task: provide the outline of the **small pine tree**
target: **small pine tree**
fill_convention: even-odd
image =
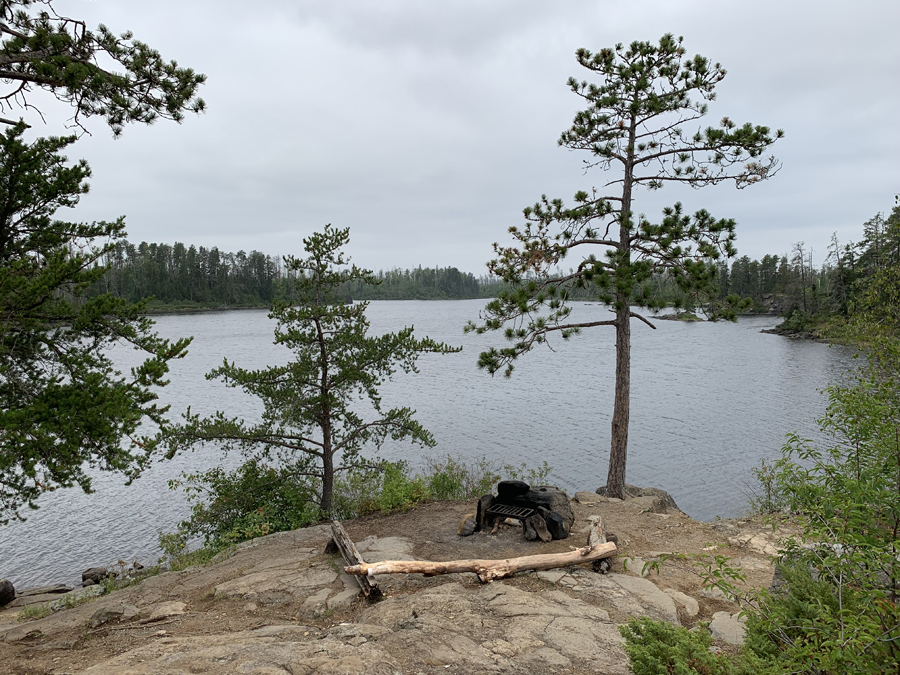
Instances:
[[[320,509],[324,516],[331,515],[335,473],[362,464],[361,450],[368,445],[380,447],[386,439],[411,441],[426,446],[434,446],[432,435],[415,420],[411,408],[382,409],[378,387],[398,370],[417,372],[416,361],[421,353],[452,353],[460,350],[427,338],[415,339],[412,326],[377,337],[368,336],[367,302],[347,303],[338,290],[346,283],[356,281],[375,282],[372,272],[351,265],[341,250],[349,240],[349,229],[337,230],[330,226],[304,240],[307,258],[285,257],[285,266],[295,276],[291,303],[275,302],[269,317],[278,320],[274,342],[290,349],[294,358],[286,365],[248,371],[227,361],[207,375],[262,399],[265,409],[260,424],[250,425],[238,418],[228,418],[221,412],[204,419],[187,411],[184,423],[165,432],[170,455],[198,443],[218,442],[224,450],[239,449],[248,456],[272,459],[296,473],[321,479]],[[364,419],[357,401],[367,400],[375,419]]]

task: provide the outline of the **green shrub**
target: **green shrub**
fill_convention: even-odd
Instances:
[[[823,675],[900,672],[900,484],[900,340],[873,329],[868,335],[866,364],[843,383],[828,388],[829,404],[827,415],[818,422],[827,442],[820,446],[790,434],[782,455],[763,475],[773,507],[785,507],[803,532],[784,543],[780,569],[785,582],[776,592],[760,591],[742,594],[728,581],[729,574],[706,580],[737,596],[747,616],[747,644],[753,656],[768,663],[771,671]]]
[[[279,531],[294,529],[318,522],[320,516],[314,482],[292,466],[274,467],[253,458],[231,472],[218,467],[203,472],[184,475],[181,480],[170,482],[170,488],[183,488],[192,504],[190,518],[179,525],[179,535],[185,544],[190,538],[203,537],[204,543],[218,549],[252,538]]]
[[[684,627],[645,618],[632,619],[626,624],[618,627],[626,641],[625,650],[629,657],[632,672],[636,675],[759,675],[762,665],[752,654],[744,653],[732,656],[710,652],[711,637],[706,630],[689,631]]]
[[[752,468],[751,472],[755,479],[755,486],[751,486],[751,493],[748,499],[748,505],[751,515],[768,515],[782,512],[786,510],[788,506],[787,496],[778,483],[778,474],[773,463],[767,464],[763,458],[759,467]]]
[[[544,461],[538,468],[530,467],[524,462],[518,467],[511,465],[503,465],[501,472],[506,479],[513,480],[521,480],[531,485],[540,485],[544,484],[552,470],[547,461]]]
[[[493,464],[483,457],[471,463],[448,456],[441,459],[427,459],[424,476],[432,499],[441,500],[461,500],[475,498],[490,493],[500,478]]]
[[[411,477],[407,470],[407,462],[385,462],[381,488],[374,501],[376,511],[382,513],[389,513],[395,511],[405,511],[417,504],[427,500],[430,496],[426,481],[420,476]]]
[[[320,522],[322,516],[318,504],[319,496],[317,481],[303,474],[303,468],[291,465],[276,467],[257,460],[249,460],[233,471],[216,468],[204,472],[183,475],[180,480],[170,482],[170,489],[184,489],[191,503],[191,517],[181,523],[176,532],[159,534],[160,548],[171,565],[183,567],[202,562],[224,548],[244,541],[276,532],[295,529]],[[490,492],[501,476],[541,484],[552,470],[546,462],[536,469],[506,465],[499,469],[485,458],[469,462],[449,456],[445,458],[426,460],[426,468],[420,475],[413,475],[404,461],[355,466],[336,474],[332,511],[335,518],[342,520],[377,513],[383,514],[407,510],[424,501],[471,499]],[[204,543],[204,554],[188,553],[189,543],[201,537]]]

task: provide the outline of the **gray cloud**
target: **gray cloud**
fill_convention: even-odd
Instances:
[[[478,2],[428,3],[411,1],[265,2],[248,11],[246,3],[160,0],[153,3],[59,1],[59,10],[120,31],[128,29],[169,57],[207,74],[208,113],[179,125],[162,122],[150,128],[129,127],[116,142],[98,120],[89,124],[92,134],[70,150],[70,156],[88,158],[94,169],[93,189],[75,213],[84,220],[126,215],[131,239],[202,244],[279,254],[299,252],[301,238],[327,222],[351,227],[351,252],[358,263],[375,268],[449,264],[480,274],[495,242],[542,193],[564,197],[610,179],[597,171],[582,176],[579,156],[555,146],[580,103],[564,86],[568,75],[582,76],[572,54],[580,45],[593,49],[636,39],[654,40],[667,31],[684,36],[687,49],[722,63],[729,71],[710,114],[784,128],[788,136],[772,149],[785,166],[773,180],[742,192],[723,186],[698,191],[669,189],[639,195],[638,209],[653,216],[673,201],[739,220],[739,251],[755,257],[787,251],[793,241],[803,240],[823,255],[832,230],[844,240],[860,237],[860,223],[877,211],[889,209],[900,186],[900,138],[896,126],[900,95],[896,82],[900,49],[893,32],[900,21],[900,8],[895,1],[848,3],[596,2]],[[60,134],[65,111],[47,101],[48,125],[35,131]]]

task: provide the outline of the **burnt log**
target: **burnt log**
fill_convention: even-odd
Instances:
[[[563,516],[542,506],[538,508],[538,513],[542,516],[553,539],[561,540],[566,539],[569,535],[569,529]]]
[[[524,521],[525,535],[526,540],[533,541],[539,538],[542,542],[546,543],[552,540],[552,535],[548,528],[545,519],[539,514],[533,514]]]
[[[476,516],[476,526],[475,531],[477,532],[489,528],[492,524],[493,519],[487,515],[487,510],[493,505],[494,499],[493,495],[488,494],[481,497],[477,503]]]

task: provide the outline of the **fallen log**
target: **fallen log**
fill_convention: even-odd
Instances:
[[[617,551],[616,545],[610,542],[592,546],[587,546],[563,553],[544,554],[499,560],[487,559],[476,559],[442,562],[420,561],[386,561],[368,564],[364,563],[346,567],[345,572],[352,575],[369,577],[379,574],[408,573],[419,573],[428,576],[465,572],[475,573],[483,584],[526,570],[543,570],[591,562],[615,555]]]
[[[332,522],[332,541],[340,551],[346,563],[352,566],[364,564],[364,562],[353,542],[347,534],[340,522],[336,520]],[[356,579],[368,601],[373,602],[381,598],[382,593],[373,578],[357,576]]]

